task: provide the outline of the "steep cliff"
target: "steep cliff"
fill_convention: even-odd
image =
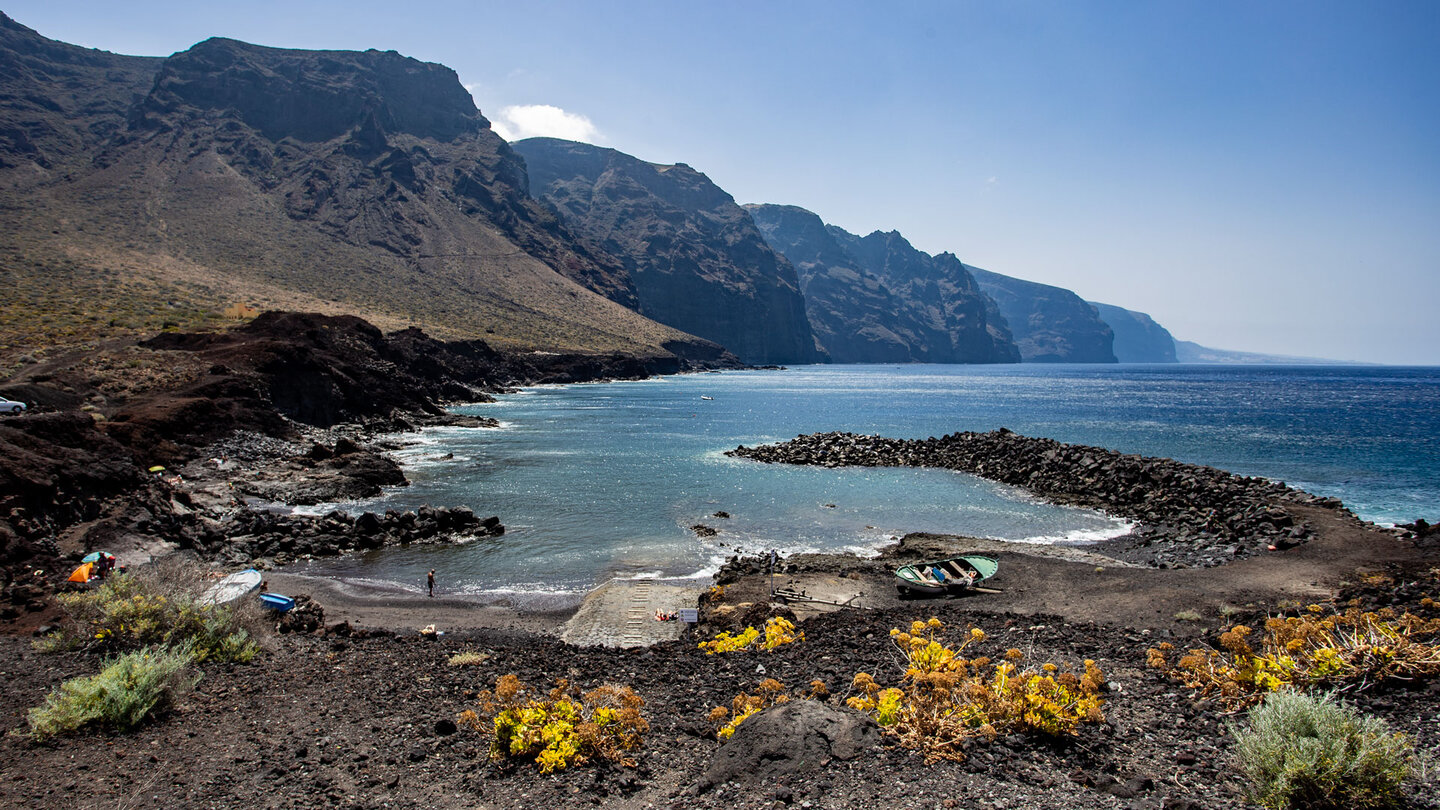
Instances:
[[[933,256],[915,248],[898,232],[874,232],[863,238],[832,225],[826,231],[863,269],[882,281],[893,294],[900,299],[912,318],[944,336],[931,346],[927,361],[935,362],[988,363],[1021,361],[1004,318],[997,318],[990,302],[965,265],[952,254],[944,253]]]
[[[1113,348],[1113,332],[1092,307],[1070,290],[1013,278],[967,265],[980,287],[992,298],[1008,324],[1024,363],[1117,363]]]
[[[1089,302],[1096,310],[1103,321],[1112,328],[1114,337],[1113,350],[1118,362],[1135,363],[1173,363],[1177,361],[1175,341],[1170,333],[1145,313],[1128,310],[1117,306],[1095,302]]]
[[[824,358],[817,350],[794,267],[767,244],[746,211],[703,174],[684,164],[654,165],[612,149],[550,138],[533,138],[512,145],[528,164],[532,193],[557,211],[564,222],[595,250],[620,257],[632,281],[640,312],[652,319],[721,344],[749,363],[810,363]]]
[[[973,282],[966,286],[967,272],[959,283],[944,282],[945,292],[940,293],[941,281],[920,290],[928,295],[931,291],[949,300],[917,300],[898,293],[891,283],[869,270],[814,213],[795,206],[746,205],[768,243],[796,266],[809,318],[818,340],[837,363],[935,362],[939,363],[1018,362],[1003,322],[973,317],[973,308],[955,305],[955,301],[975,294]],[[923,261],[931,277],[944,274]],[[914,284],[901,284],[905,292],[916,292]]]
[[[304,51],[267,48],[214,38],[165,59],[122,57],[52,42],[4,17],[0,23],[0,205],[0,255],[14,271],[18,308],[0,308],[0,333],[25,332],[24,312],[49,312],[75,336],[222,322],[221,311],[236,305],[358,314],[388,329],[416,325],[446,339],[482,337],[500,347],[717,356],[717,346],[638,316],[630,278],[617,258],[585,247],[547,208],[528,197],[524,163],[491,129],[451,69],[387,52]],[[61,340],[64,335],[33,333],[6,342]],[[37,106],[49,115],[32,120]]]

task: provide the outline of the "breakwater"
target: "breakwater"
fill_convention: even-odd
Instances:
[[[1209,467],[1026,436],[1002,428],[994,431],[954,433],[938,438],[908,440],[834,432],[805,435],[783,443],[753,447],[740,446],[726,454],[763,462],[823,466],[932,467],[956,470],[1025,489],[1049,501],[1097,509],[1138,522],[1138,528],[1106,549],[1126,559],[1161,567],[1206,567],[1307,541],[1315,530],[1285,507],[1295,503],[1342,509],[1337,499],[1319,497],[1264,478],[1241,476]]]

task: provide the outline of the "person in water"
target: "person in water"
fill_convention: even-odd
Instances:
[[[427,578],[428,593],[430,597],[434,597],[435,583],[435,570],[431,569],[428,573]]]

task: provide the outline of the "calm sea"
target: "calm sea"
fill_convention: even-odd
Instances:
[[[351,511],[415,508],[424,504],[469,506],[482,515],[497,514],[508,529],[504,537],[461,545],[386,550],[307,564],[294,571],[417,592],[433,567],[449,592],[533,604],[566,604],[611,577],[706,577],[722,559],[737,552],[829,550],[870,551],[905,532],[931,530],[1038,543],[1091,543],[1126,532],[1126,522],[1093,512],[1038,503],[1021,491],[946,470],[815,469],[761,464],[723,456],[734,446],[785,440],[799,434],[835,430],[913,438],[1007,427],[1023,434],[1193,462],[1276,479],[1315,493],[1338,497],[1362,517],[1382,524],[1440,517],[1440,368],[1149,366],[906,366],[814,366],[788,370],[686,375],[643,381],[534,388],[459,410],[499,418],[500,429],[438,429],[396,438],[409,444],[399,455],[412,484],[373,500],[338,505]],[[698,537],[697,524],[719,530],[714,537]]]

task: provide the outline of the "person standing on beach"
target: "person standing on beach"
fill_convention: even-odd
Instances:
[[[427,576],[427,581],[429,594],[430,598],[434,596],[435,582],[435,570],[431,569]]]

